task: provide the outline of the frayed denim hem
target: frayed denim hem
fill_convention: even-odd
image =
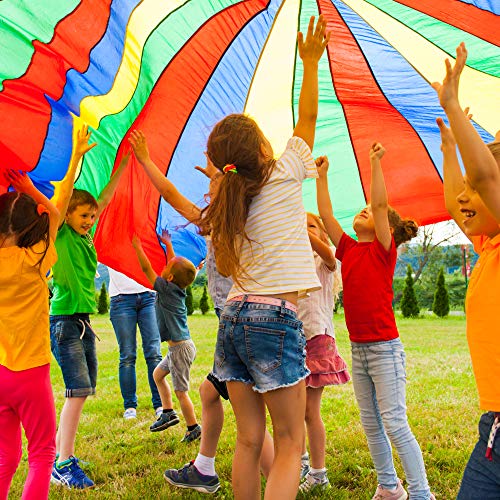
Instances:
[[[307,378],[307,377],[310,373],[308,370],[306,373],[297,380],[293,382],[285,384],[282,384],[275,387],[265,388],[259,388],[255,386],[253,388],[254,391],[260,394],[266,393],[272,391],[288,387],[291,387],[296,385]]]

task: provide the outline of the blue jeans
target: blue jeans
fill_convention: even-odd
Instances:
[[[136,372],[135,368],[137,352],[136,329],[138,324],[141,334],[143,351],[148,371],[148,379],[152,397],[153,408],[161,407],[161,400],[153,376],[153,371],[162,359],[160,339],[156,318],[154,305],[155,301],[155,295],[152,291],[134,294],[121,294],[111,297],[110,304],[110,317],[119,346],[120,353],[119,364],[119,381],[125,409],[137,407],[136,383]]]
[[[406,413],[406,368],[404,348],[399,338],[393,340],[373,343],[351,343],[352,353],[352,377],[355,394],[360,410],[362,424],[366,435],[371,456],[374,462],[379,484],[388,489],[397,488],[397,475],[393,463],[391,443],[395,446],[402,463],[408,484],[408,490],[412,500],[431,498],[421,450],[408,424]]]
[[[214,374],[221,382],[238,381],[254,385],[253,389],[257,392],[261,393],[293,385],[306,378],[309,373],[305,365],[305,338],[302,328],[302,322],[298,320],[295,313],[285,307],[285,300],[278,306],[243,301],[233,301],[226,303],[220,321],[214,363]]]
[[[482,415],[479,424],[479,439],[470,457],[465,470],[457,500],[473,500],[477,499],[486,500],[496,500],[500,499],[500,433],[498,433],[494,442],[491,461],[485,456],[488,439],[494,420],[494,413],[490,412]]]

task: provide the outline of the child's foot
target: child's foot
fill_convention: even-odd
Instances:
[[[326,470],[323,472],[318,472],[314,473],[310,471],[306,474],[304,481],[300,484],[299,489],[300,492],[305,493],[311,491],[315,489],[320,489],[325,490],[331,488],[331,485],[328,479],[327,475]]]
[[[167,482],[175,486],[182,488],[192,489],[199,492],[213,494],[220,488],[220,483],[217,474],[214,476],[205,475],[200,473],[194,465],[194,460],[188,464],[184,465],[181,469],[170,469],[165,471],[164,476]]]
[[[409,497],[402,485],[401,480],[398,479],[398,485],[396,488],[391,490],[384,488],[380,485],[378,485],[377,489],[374,496],[373,496],[372,500],[405,500]]]
[[[310,455],[306,454],[302,456],[301,460],[301,464],[300,479],[301,481],[305,478],[308,473],[310,469],[309,456]]]
[[[62,463],[59,467],[54,462],[51,478],[51,483],[60,485],[70,489],[85,489],[93,487],[94,483],[85,473],[78,464],[78,458],[71,456],[69,459]]]
[[[129,408],[124,411],[123,418],[127,420],[129,419],[133,419],[137,418],[137,413],[135,408]]]
[[[201,427],[198,423],[195,428],[191,430],[187,430],[184,436],[181,441],[182,442],[190,443],[200,438],[201,436]]]
[[[150,432],[155,432],[164,430],[179,423],[180,421],[178,416],[175,411],[171,411],[167,413],[161,413],[158,418],[150,427]]]
[[[163,412],[163,408],[162,407],[157,407],[155,410],[155,414],[157,419],[161,414]]]

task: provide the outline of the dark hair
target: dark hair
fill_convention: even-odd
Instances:
[[[88,205],[97,210],[98,208],[98,203],[95,198],[92,194],[85,190],[78,189],[74,188],[73,192],[68,206],[67,213],[70,214],[79,206]]]
[[[390,206],[388,212],[389,225],[393,230],[393,234],[395,242],[396,247],[410,240],[416,236],[418,231],[418,226],[417,222],[411,219],[402,219],[398,212]]]
[[[275,162],[274,158],[265,158],[262,152],[262,146],[265,142],[265,137],[254,120],[242,114],[231,114],[215,125],[208,139],[207,146],[207,156],[217,168],[222,171],[225,165],[233,164],[238,173],[228,172],[221,180],[217,195],[203,211],[199,223],[202,234],[211,234],[217,268],[222,275],[231,276],[238,285],[243,277],[249,278],[240,262],[240,254],[241,238],[249,239],[245,231],[245,226],[252,199],[259,193],[268,179]]]
[[[44,212],[40,215],[37,209],[38,205],[32,197],[24,193],[14,192],[11,192],[0,195],[0,235],[5,239],[12,236],[16,237],[16,246],[23,248],[28,248],[33,246],[41,241],[45,243],[44,250],[40,253],[41,258],[36,264],[39,268],[47,252],[49,244],[49,214]]]

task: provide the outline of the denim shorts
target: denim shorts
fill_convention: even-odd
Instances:
[[[216,350],[214,360],[214,373],[221,382],[236,381],[254,385],[253,389],[257,392],[261,393],[293,385],[306,378],[310,373],[305,364],[305,349],[306,341],[302,327],[302,322],[297,319],[296,313],[285,307],[285,301],[279,306],[249,302],[241,301],[233,301],[227,302],[222,313],[218,332]]]
[[[97,374],[97,361],[95,341],[95,334],[91,327],[88,314],[74,314],[72,315],[54,315],[50,317],[51,349],[61,369],[65,385],[65,394],[66,398],[75,397],[83,397],[95,394]]]

